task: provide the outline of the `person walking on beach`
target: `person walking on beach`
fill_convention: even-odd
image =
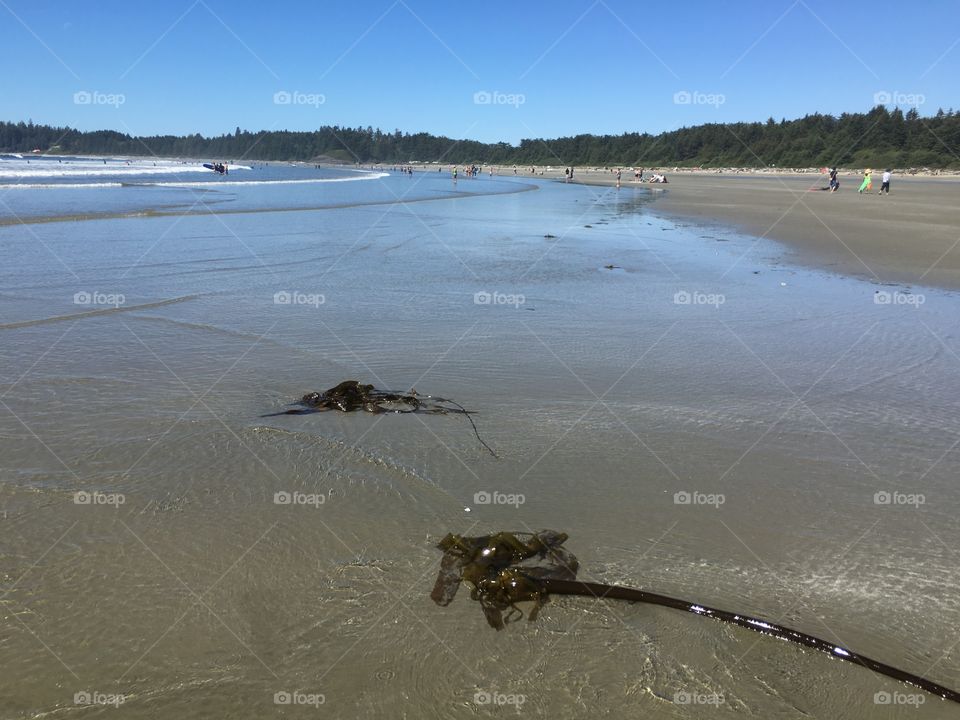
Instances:
[[[865,190],[869,192],[872,188],[872,172],[870,169],[866,169],[864,173],[864,178],[858,190],[858,193],[862,194]]]
[[[890,188],[891,171],[888,167],[884,172],[882,176],[882,181],[881,188],[878,192],[878,195],[886,193],[889,194]]]
[[[616,171],[616,187],[619,188],[621,187],[621,175],[622,171],[619,167]]]
[[[839,183],[837,167],[836,169],[835,167],[831,169],[829,176],[830,179],[829,186],[831,192],[836,192],[839,187]]]

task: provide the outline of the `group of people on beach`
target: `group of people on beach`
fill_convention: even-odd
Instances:
[[[872,173],[871,169],[864,170],[864,177],[858,189],[859,194],[872,191],[873,186]],[[883,171],[881,182],[881,186],[877,194],[889,194],[892,170],[888,168]],[[838,168],[834,167],[829,170],[829,192],[836,192],[840,187]]]
[[[482,172],[482,168],[474,164],[469,167],[464,167],[463,174],[469,178],[475,178]],[[459,170],[457,166],[453,166],[451,170],[451,178],[455,183],[459,175]],[[491,167],[490,172],[491,177],[493,172]],[[438,172],[442,170],[442,168],[438,168]]]
[[[653,173],[645,182],[644,177],[645,168],[641,167],[639,168],[633,168],[635,182],[662,183],[668,183],[666,176],[660,173]],[[618,188],[621,186],[622,170],[620,167],[612,171],[615,173],[616,181],[616,185]]]
[[[871,169],[866,169],[864,173],[864,178],[858,190],[860,194],[871,191],[873,186],[872,173]],[[888,167],[883,173],[881,183],[881,187],[877,194],[889,194],[890,190],[891,171]]]

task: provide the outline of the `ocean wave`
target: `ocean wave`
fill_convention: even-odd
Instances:
[[[0,179],[35,178],[69,178],[115,176],[125,177],[132,176],[189,173],[208,173],[212,172],[201,165],[164,164],[160,165],[107,165],[88,163],[76,163],[49,165],[47,160],[25,168],[22,162],[8,162],[0,161]],[[229,170],[251,170],[251,166],[229,166]]]
[[[0,184],[0,191],[11,189],[78,189],[93,188],[122,187],[124,183],[118,182],[92,182],[88,183],[16,183]]]
[[[146,187],[217,188],[225,186],[317,184],[374,180],[389,176],[388,172],[368,173],[360,176],[333,178],[284,179],[268,180],[225,180],[212,177],[208,180],[200,181],[137,181],[137,175],[162,173],[98,173],[111,176],[124,175],[123,181],[101,182],[51,182],[47,183],[31,182],[0,183],[0,191],[12,189],[68,189],[113,188],[125,186]],[[42,173],[36,177],[72,177],[66,174]],[[34,177],[32,176],[6,176],[0,169],[0,179],[9,179],[9,177]],[[83,177],[82,173],[74,173],[74,177]],[[210,173],[208,169],[200,168],[201,172]],[[245,169],[244,166],[236,166],[236,169]],[[168,170],[161,174],[171,174]]]
[[[175,181],[142,183],[142,185],[149,186],[178,187],[199,187],[203,188],[210,187],[233,186],[264,185],[320,184],[325,183],[356,182],[354,181],[374,180],[389,176],[389,173],[374,173],[357,177],[297,179],[232,181],[186,182]]]

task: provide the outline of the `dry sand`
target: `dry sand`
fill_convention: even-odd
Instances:
[[[827,186],[827,176],[799,175],[688,173],[668,173],[668,185],[636,184],[624,171],[623,188],[640,187],[659,189],[653,211],[714,224],[731,225],[753,236],[781,241],[790,249],[790,258],[802,264],[867,278],[881,283],[903,283],[960,289],[960,182],[957,178],[907,177],[893,175],[890,195],[878,196],[880,174],[875,172],[873,193],[857,194],[860,177],[853,175],[841,176],[841,189],[836,193],[809,190]],[[616,181],[610,172],[577,170],[575,177],[580,183],[613,185]]]

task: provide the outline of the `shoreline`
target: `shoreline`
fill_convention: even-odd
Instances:
[[[652,190],[651,212],[666,217],[693,221],[703,226],[731,228],[754,238],[754,248],[764,238],[778,243],[777,252],[788,261],[810,269],[827,271],[884,285],[919,285],[954,291],[960,290],[960,174],[949,171],[902,175],[894,171],[890,194],[879,198],[880,173],[875,171],[873,191],[861,195],[856,191],[863,176],[852,170],[840,169],[840,189],[836,194],[820,190],[828,185],[827,175],[813,169],[710,170],[675,168],[648,168],[645,173],[665,172],[667,185],[635,181],[630,168],[624,168],[620,188]],[[510,177],[564,183],[563,168],[554,166],[517,168],[496,166],[493,177]],[[616,180],[611,169],[575,167],[574,184],[615,187]]]
[[[873,192],[859,195],[854,177],[841,176],[841,189],[836,193],[818,191],[828,183],[823,175],[689,174],[668,174],[668,185],[622,182],[621,187],[660,189],[651,206],[654,212],[703,224],[731,227],[759,240],[768,239],[782,243],[787,259],[807,267],[839,273],[882,284],[923,285],[960,291],[960,182],[947,176],[893,176],[890,196],[878,196],[879,182],[875,182]],[[616,181],[606,172],[583,171],[575,183],[615,187]]]
[[[780,169],[726,168],[722,170],[659,167],[646,169],[645,176],[658,171],[670,181],[665,184],[640,182],[632,178],[632,170],[624,167],[620,187],[649,190],[653,200],[649,207],[652,213],[672,220],[685,219],[705,228],[711,227],[742,232],[753,241],[744,259],[765,239],[776,242],[776,253],[786,260],[804,268],[834,273],[882,285],[922,286],[953,291],[960,290],[960,206],[951,205],[960,199],[960,173],[949,171],[922,171],[907,175],[893,174],[890,196],[877,197],[881,173],[876,172],[872,192],[861,195],[856,191],[863,176],[855,170],[839,169],[841,188],[837,193],[826,192],[828,176],[812,168]],[[487,165],[480,174],[482,178],[528,180],[565,184],[564,168],[545,166],[512,167],[494,165],[492,177]],[[575,177],[569,184],[614,188],[617,184],[612,169],[574,167]],[[408,164],[416,172],[449,171],[457,165],[430,165]],[[886,205],[865,213],[860,203],[873,201]],[[390,164],[361,168],[391,171]],[[896,206],[891,199],[906,186],[909,194],[900,193]],[[810,202],[822,198],[828,202]]]
[[[655,197],[650,209],[656,214],[693,221],[701,225],[730,227],[754,238],[754,249],[764,238],[778,242],[777,252],[798,265],[864,279],[879,284],[921,285],[960,291],[960,173],[930,171],[905,175],[894,172],[889,196],[878,197],[879,172],[872,193],[860,195],[856,191],[862,176],[851,170],[840,170],[841,189],[836,193],[819,191],[827,185],[826,175],[814,169],[740,169],[714,170],[649,168],[666,173],[668,184],[637,183],[630,168],[624,168],[621,188],[645,188]],[[564,182],[563,167],[552,166],[494,166],[483,167],[482,177]],[[611,169],[576,168],[573,183],[609,187],[617,185]],[[454,164],[407,164],[419,173],[449,173]],[[336,166],[341,171],[391,170],[392,164]],[[262,165],[308,165],[302,162],[256,161]],[[166,158],[174,162],[197,162],[179,158]]]

